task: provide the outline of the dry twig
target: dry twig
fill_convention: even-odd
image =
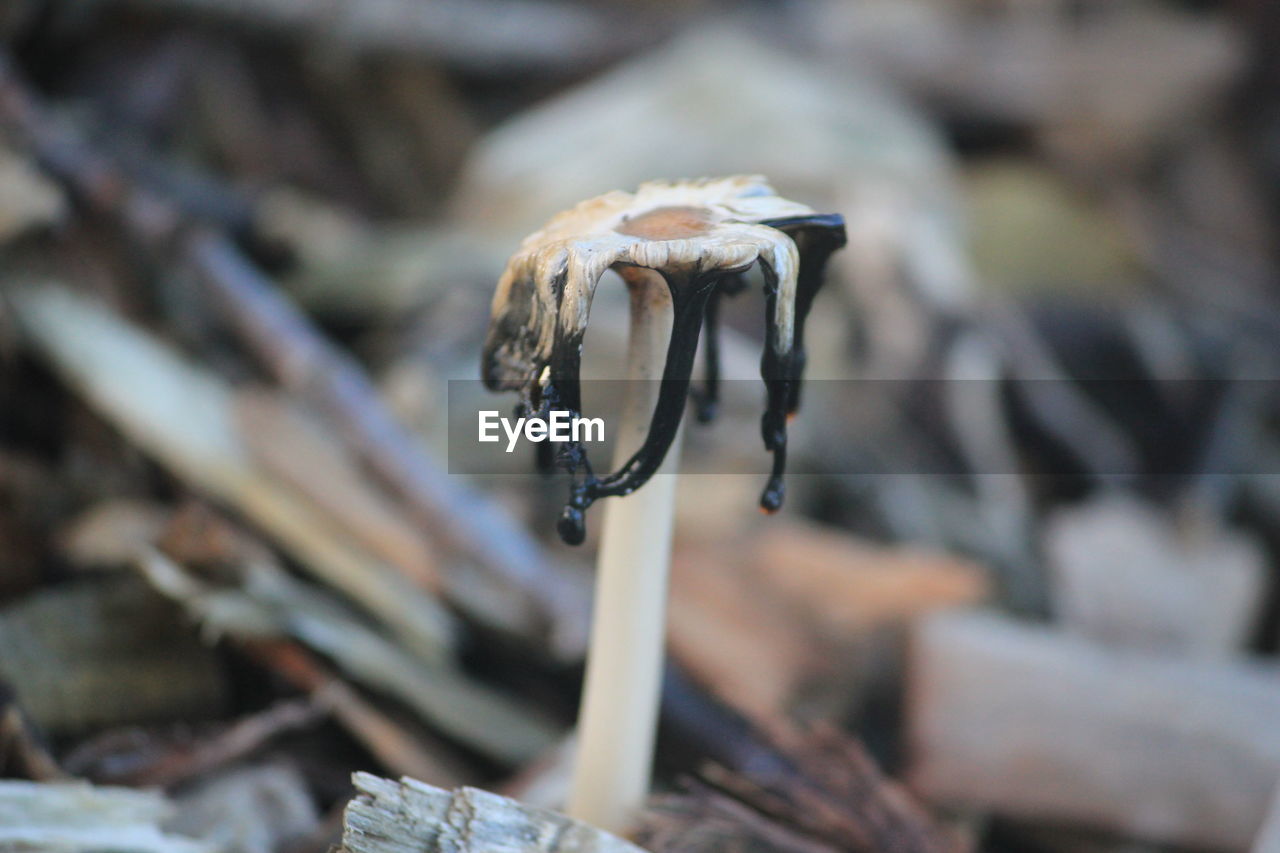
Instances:
[[[448,792],[407,778],[397,782],[359,772],[353,779],[359,793],[347,806],[341,853],[546,853],[644,853],[639,848],[605,832],[556,813],[525,806],[501,796],[467,787]]]

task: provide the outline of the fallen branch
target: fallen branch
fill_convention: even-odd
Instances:
[[[408,778],[397,782],[364,773],[356,773],[352,779],[359,793],[346,807],[342,845],[336,853],[520,853],[644,853],[641,849],[608,833],[553,812],[526,806],[504,797],[472,788],[445,791]]]

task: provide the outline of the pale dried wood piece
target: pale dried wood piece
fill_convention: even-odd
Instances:
[[[990,595],[989,575],[978,563],[923,548],[881,546],[830,527],[793,520],[769,525],[756,542],[755,575],[789,605],[812,615],[819,629],[837,637],[851,637],[879,627],[902,625],[911,619],[939,609],[977,603]]]
[[[401,574],[357,545],[322,510],[271,475],[254,459],[235,417],[235,395],[220,379],[190,363],[160,342],[97,305],[52,283],[13,293],[12,304],[23,328],[69,383],[134,442],[194,486],[231,505],[265,529],[315,575],[353,599],[396,633],[408,648],[424,660],[441,659],[451,640],[452,620],[436,600],[413,585]]]
[[[985,613],[936,614],[922,624],[911,647],[908,701],[913,785],[935,802],[990,811],[1005,816],[1101,828],[1137,838],[1194,847],[1245,849],[1262,824],[1280,769],[1280,668],[1248,662],[1206,663],[1115,651],[1081,639]]]
[[[519,764],[534,758],[555,740],[555,730],[534,713],[505,696],[468,679],[452,665],[420,661],[360,621],[342,605],[265,561],[247,565],[241,587],[214,587],[201,582],[153,548],[140,551],[137,567],[158,590],[182,603],[210,630],[247,639],[290,635],[336,662],[354,680],[400,699],[422,719],[498,760]]]
[[[876,546],[840,531],[777,517],[768,524],[714,544],[678,543],[674,557],[668,635],[672,654],[733,707],[759,720],[783,715],[800,692],[842,703],[859,677],[875,666],[872,657],[901,647],[897,640],[909,620],[936,609],[974,604],[989,595],[989,581],[983,568],[971,562],[923,550]],[[843,673],[837,678],[831,661],[839,660]]]
[[[18,781],[0,781],[0,850],[21,850],[30,853],[73,853],[77,851],[128,851],[132,853],[213,853],[218,849],[208,843],[160,831],[159,825],[171,811],[170,805],[161,793],[120,788],[95,787],[81,783],[38,783]]]
[[[236,421],[248,449],[269,474],[298,490],[371,553],[398,569],[418,585],[440,594],[442,585],[438,558],[417,526],[361,472],[358,462],[333,433],[282,396],[257,389],[238,392],[235,402]]]
[[[557,813],[527,806],[505,797],[468,787],[447,791],[407,778],[397,782],[361,772],[352,777],[359,794],[347,805],[341,853],[643,853],[642,849],[610,834]]]
[[[1044,535],[1056,616],[1065,629],[1106,644],[1199,657],[1227,657],[1236,654],[1246,643],[1264,601],[1267,567],[1260,543],[1242,532],[1221,531],[1211,520],[1195,519],[1183,525],[1133,498],[1106,495],[1081,506],[1058,511],[1049,518]]]

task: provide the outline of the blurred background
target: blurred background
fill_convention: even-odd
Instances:
[[[784,196],[845,217],[849,233],[809,324],[808,402],[795,423],[787,508],[760,520],[759,399],[729,400],[716,424],[689,429],[687,454],[718,473],[684,476],[679,491],[658,788],[637,843],[658,850],[1280,851],[1280,278],[1280,5],[1270,0],[756,0],[0,0],[0,775],[37,784],[0,783],[0,846],[309,853],[339,843],[352,770],[487,788],[545,807],[561,804],[585,646],[594,541],[569,549],[553,533],[565,484],[532,475],[463,477],[471,461],[449,458],[447,398],[475,379],[495,280],[521,238],[576,201],[652,179],[762,173]],[[604,281],[587,341],[589,375],[618,376],[627,319],[620,285]],[[724,375],[756,377],[763,331],[759,296],[725,308]]]

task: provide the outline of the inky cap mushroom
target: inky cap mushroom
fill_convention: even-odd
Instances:
[[[779,197],[764,179],[755,175],[691,181],[643,183],[634,194],[616,191],[586,201],[552,218],[542,229],[525,238],[498,281],[482,363],[483,379],[491,390],[519,390],[523,412],[545,416],[558,409],[574,417],[581,416],[579,374],[581,350],[595,288],[604,270],[614,268],[626,276],[630,268],[651,269],[663,277],[672,296],[674,319],[659,395],[645,442],[619,470],[605,476],[595,476],[582,445],[573,442],[559,452],[559,463],[575,478],[558,529],[564,541],[578,545],[585,536],[583,513],[598,498],[627,495],[645,483],[661,464],[675,436],[689,395],[695,353],[704,322],[708,330],[705,386],[696,396],[700,421],[714,417],[717,378],[716,321],[718,298],[742,290],[742,274],[758,261],[764,280],[767,334],[761,369],[768,395],[761,427],[765,446],[775,457],[760,506],[771,513],[783,504],[787,419],[799,406],[799,382],[804,366],[803,325],[831,253],[846,243],[842,216],[817,214],[808,207]]]

